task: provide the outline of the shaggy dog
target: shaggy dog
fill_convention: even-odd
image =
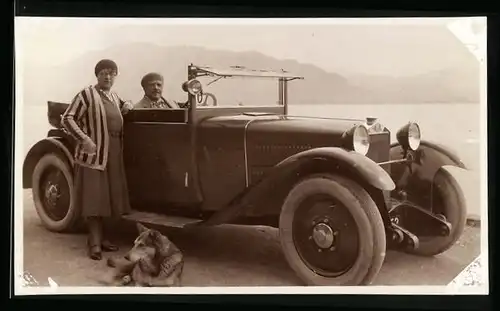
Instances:
[[[111,283],[116,286],[126,285],[131,286],[161,287],[180,286],[184,263],[183,254],[167,237],[156,230],[150,229],[139,223],[138,222],[137,227],[139,234],[135,240],[134,245],[125,256],[121,257],[108,259],[108,266],[113,267],[114,271]]]

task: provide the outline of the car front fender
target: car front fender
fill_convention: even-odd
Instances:
[[[444,166],[455,166],[464,170],[468,170],[467,166],[464,163],[457,155],[458,154],[449,148],[437,143],[423,140],[418,148],[417,153],[421,163],[413,165],[414,172],[413,173],[414,177],[417,175],[419,179],[431,182],[434,176],[439,169]],[[407,165],[399,163],[393,163],[391,166],[391,178],[397,181],[401,176]],[[399,143],[391,143],[390,158],[392,160],[398,160],[403,158],[403,150]]]
[[[302,167],[313,161],[322,161],[327,163],[328,171],[331,169],[344,171],[344,172],[356,175],[372,186],[380,190],[387,191],[395,190],[395,185],[389,174],[378,164],[369,158],[354,151],[348,151],[344,149],[335,147],[322,147],[308,150],[295,154],[277,164],[271,173],[296,169],[295,167]]]
[[[392,163],[390,169],[392,179],[396,182],[398,189],[402,189],[410,195],[409,199],[422,206],[432,206],[432,186],[434,181],[434,177],[441,168],[450,166],[455,167],[459,170],[465,172],[469,170],[462,160],[458,157],[456,153],[449,148],[437,143],[423,140],[416,152],[419,161],[413,164],[411,173],[408,173],[407,164],[399,163]],[[397,160],[402,159],[403,155],[402,147],[397,143],[391,144],[390,157],[391,160]]]
[[[71,148],[67,142],[63,138],[59,137],[48,137],[42,140],[41,140],[31,147],[26,156],[24,160],[23,167],[23,179],[22,183],[23,185],[23,189],[28,189],[32,187],[31,182],[31,177],[35,167],[39,159],[48,153],[57,153],[62,157],[67,160],[70,165],[73,166],[74,162],[73,156],[71,152]]]

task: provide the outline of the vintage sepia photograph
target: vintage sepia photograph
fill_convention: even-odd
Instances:
[[[96,18],[16,17],[15,22],[15,275],[15,294],[184,293],[273,293],[488,294],[486,75],[486,17],[435,18],[287,18],[281,19],[191,18]]]

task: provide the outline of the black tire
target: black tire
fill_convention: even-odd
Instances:
[[[323,286],[364,285],[370,284],[378,274],[385,258],[386,244],[386,238],[384,225],[376,204],[364,189],[356,183],[342,176],[334,175],[321,175],[309,177],[297,183],[286,198],[281,211],[279,226],[281,245],[286,259],[291,267],[302,281],[309,285]],[[317,195],[331,198],[339,204],[350,216],[356,234],[357,252],[352,264],[347,270],[336,275],[330,275],[326,272],[322,273],[320,267],[312,267],[302,253],[300,239],[294,237],[294,227],[295,221],[308,221],[308,217],[302,217],[301,204],[307,203],[307,199],[314,199]],[[337,258],[344,258],[353,254],[343,253]],[[300,235],[300,226],[295,225],[296,232]],[[339,239],[340,245],[343,241]],[[348,227],[344,222],[344,227]],[[325,252],[326,256],[330,255]]]
[[[74,202],[74,194],[73,175],[71,167],[66,159],[54,153],[48,153],[40,159],[34,169],[32,177],[32,191],[35,208],[42,223],[49,231],[58,232],[75,232],[81,230],[81,213],[79,208]],[[63,201],[57,201],[59,205],[52,211],[49,207],[47,190],[51,186],[46,186],[49,183],[47,174],[58,174],[60,183],[57,183],[56,189],[62,188],[62,190],[53,190],[63,198]]]
[[[407,252],[417,255],[424,256],[434,256],[444,252],[453,246],[463,233],[466,224],[467,216],[467,209],[465,196],[460,186],[454,177],[444,168],[440,168],[435,175],[432,188],[433,204],[433,212],[444,215],[447,221],[451,223],[452,227],[450,235],[446,237],[436,236],[438,237],[419,237],[419,247],[415,250],[408,250]]]

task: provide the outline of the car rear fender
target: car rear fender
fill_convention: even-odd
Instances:
[[[246,216],[278,215],[284,198],[294,183],[306,176],[324,173],[339,173],[349,177],[366,187],[371,188],[369,194],[376,193],[381,194],[376,199],[383,199],[382,192],[394,190],[395,185],[389,174],[374,161],[358,153],[335,147],[324,147],[307,150],[293,155],[279,163],[267,172],[265,177],[258,183],[250,186],[247,190],[229,205],[213,215],[205,224],[214,225],[228,222],[241,215]]]
[[[31,182],[31,177],[35,167],[41,157],[48,153],[55,153],[59,155],[64,159],[72,166],[74,162],[71,144],[65,139],[61,137],[48,137],[34,144],[26,155],[23,165],[23,189],[28,189],[32,187]]]

